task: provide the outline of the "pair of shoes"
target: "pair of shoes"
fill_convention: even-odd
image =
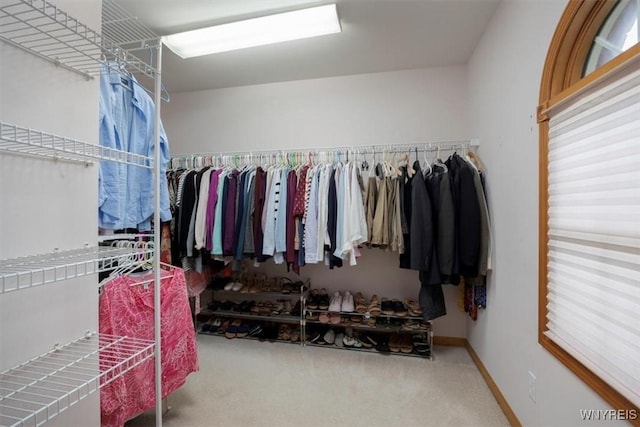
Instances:
[[[234,319],[230,325],[226,328],[225,333],[224,333],[226,338],[230,339],[235,338],[238,332],[238,328],[240,327],[242,322],[238,319]]]
[[[407,310],[405,306],[400,300],[396,299],[395,298],[392,302],[393,310],[397,316],[401,317],[405,317],[407,314]]]
[[[327,292],[325,288],[322,288],[319,292],[317,297],[318,303],[318,308],[322,310],[327,310],[329,307],[330,303],[330,299]]]
[[[212,333],[216,333],[218,329],[221,325],[223,321],[219,318],[211,318],[207,323],[203,324],[201,328],[201,332]]]
[[[354,300],[352,296],[349,291],[345,291],[344,296],[338,291],[336,291],[330,300],[328,310],[331,312],[352,312],[355,310],[354,305]]]
[[[280,326],[277,338],[279,340],[289,341],[291,339],[291,335],[292,329],[291,331],[291,326],[287,324],[282,324]]]
[[[375,347],[378,352],[383,353],[388,353],[390,352],[389,343],[389,339],[387,335],[382,335],[376,340],[378,344],[375,344]]]
[[[291,332],[290,337],[290,341],[293,342],[299,342],[300,340],[301,331],[299,327],[295,327]]]
[[[362,293],[361,292],[357,292],[353,297],[355,305],[355,311],[358,313],[362,314],[366,313],[368,308],[367,303]]]
[[[401,338],[399,334],[391,334],[389,338],[388,344],[390,351],[395,353],[400,352],[401,344]]]
[[[429,357],[431,348],[430,344],[424,335],[420,334],[421,335],[414,335],[412,338],[412,344],[414,353]]]
[[[354,334],[352,328],[348,327],[346,328],[345,329],[345,333],[343,339],[343,343],[345,347],[363,348],[362,347],[362,343],[358,336]]]
[[[292,308],[290,300],[280,299],[278,299],[274,305],[271,314],[275,315],[279,315],[282,314],[286,315],[290,314]]]
[[[237,312],[246,313],[250,313],[252,308],[256,305],[255,301],[244,301],[239,304],[235,306],[232,310]]]
[[[380,315],[381,311],[380,303],[377,295],[374,294],[371,298],[370,305],[369,303],[368,311],[371,316],[376,316]]]
[[[394,308],[392,302],[386,298],[383,298],[381,303],[380,306],[381,312],[386,315],[393,315],[394,313]]]
[[[414,300],[406,298],[404,302],[407,307],[408,311],[408,314],[413,317],[417,317],[422,316],[422,311],[419,304]]]
[[[400,350],[403,353],[408,354],[412,353],[413,349],[413,344],[411,335],[403,334],[399,340]]]

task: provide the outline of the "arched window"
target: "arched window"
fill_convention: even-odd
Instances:
[[[598,32],[592,43],[588,57],[585,63],[583,77],[605,64],[621,53],[629,49],[639,41],[640,29],[638,25],[638,17],[640,14],[640,3],[636,0],[622,0],[617,2]]]
[[[618,417],[635,417],[634,424],[640,425],[640,51],[638,32],[639,1],[635,0],[583,0],[569,2],[554,34],[543,71],[538,118],[540,135],[539,310],[539,343],[596,391],[617,410],[627,410]]]

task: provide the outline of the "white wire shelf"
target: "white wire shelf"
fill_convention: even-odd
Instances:
[[[130,72],[141,73],[153,78],[155,74],[154,67],[124,49],[115,42],[101,35],[45,0],[16,0],[0,8],[0,39],[8,43],[64,68],[82,75],[90,79],[100,74],[102,63],[108,60],[115,61]],[[126,28],[121,34],[122,39],[130,36],[136,41],[140,34],[130,34]],[[158,42],[159,37],[155,36],[154,44]],[[154,36],[150,31],[145,36]]]
[[[79,277],[110,270],[150,259],[153,255],[153,248],[149,247],[128,248],[114,247],[89,247],[81,249],[62,251],[39,255],[9,259],[0,260],[0,294]]]
[[[153,168],[153,158],[120,150],[104,147],[35,130],[0,121],[0,151],[4,151],[60,159],[71,161],[90,162],[98,160],[113,161],[145,168]]]
[[[157,42],[160,37],[142,23],[138,18],[132,16],[114,0],[102,0],[102,35],[121,47],[130,51],[134,50],[143,49],[148,46],[151,42]]]
[[[40,426],[136,366],[152,357],[154,353],[154,341],[92,333],[88,332],[86,336],[8,370],[0,373],[0,427],[33,427]]]

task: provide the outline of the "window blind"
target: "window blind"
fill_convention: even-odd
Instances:
[[[640,70],[627,69],[623,74],[608,78],[550,113],[548,161],[548,241],[547,314],[545,335],[636,405],[640,407]]]

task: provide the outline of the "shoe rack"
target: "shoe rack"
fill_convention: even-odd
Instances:
[[[265,277],[254,276],[242,282],[236,281],[229,282],[223,289],[216,289],[211,292],[210,302],[200,312],[196,318],[198,333],[229,338],[255,339],[300,344],[304,297],[309,288],[309,282],[294,282],[284,278],[276,278],[269,280]]]
[[[336,294],[329,300],[325,291],[313,289],[309,295],[310,300],[305,300],[305,315],[303,321],[303,345],[327,347],[336,349],[362,351],[433,359],[432,350],[433,333],[431,323],[424,321],[415,301],[402,302],[397,299],[379,298],[375,294],[366,300],[359,291],[352,297],[348,291],[337,296],[341,298],[353,298],[348,304],[335,303]]]
[[[433,332],[431,323],[424,321],[415,302],[375,297],[364,299],[361,293],[355,293],[356,299],[352,306],[337,308],[322,289],[310,289],[309,282],[283,283],[277,280],[255,279],[243,284],[233,282],[224,289],[213,290],[210,294],[210,300],[197,316],[198,333],[213,336],[298,344],[304,347],[309,346],[433,359],[432,345]],[[291,309],[287,309],[285,301],[289,301]],[[350,292],[343,293],[350,296]]]

